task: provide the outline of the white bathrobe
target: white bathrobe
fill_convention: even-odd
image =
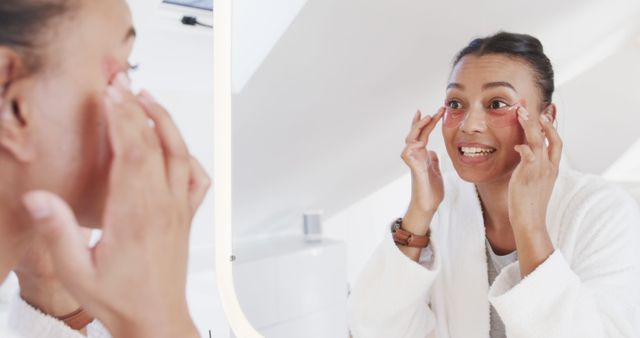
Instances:
[[[463,181],[454,173],[445,175],[445,198],[433,220],[430,246],[434,255],[418,264],[407,257],[397,248],[389,234],[375,251],[353,287],[349,300],[349,323],[354,338],[422,338],[426,337],[449,338],[489,338],[490,303],[495,307],[505,325],[508,338],[538,338],[640,337],[640,212],[637,204],[628,194],[597,177],[561,169],[548,208],[547,225],[555,250],[539,267],[525,278],[521,280],[518,261],[504,268],[490,287],[488,281],[484,221],[474,185]]]
[[[55,318],[45,314],[29,305],[16,294],[12,300],[10,305],[8,323],[6,330],[12,332],[13,337],[32,338],[44,337],[55,338],[111,338],[110,334],[98,320],[95,320],[86,327],[87,332],[86,336],[77,331],[72,329],[59,320]],[[1,338],[6,336],[0,335]]]

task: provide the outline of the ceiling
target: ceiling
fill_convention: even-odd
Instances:
[[[213,10],[213,0],[163,0],[163,3],[172,4],[189,7],[198,9],[209,10]]]
[[[640,46],[635,41],[640,34],[636,22],[640,21],[640,2],[633,0],[497,1],[335,0],[310,0],[293,4],[300,9],[287,8],[289,15],[281,15],[280,33],[270,35],[272,43],[260,47],[260,57],[246,63],[252,48],[234,49],[234,77],[244,66],[243,80],[233,99],[233,139],[234,235],[236,239],[298,229],[302,211],[309,209],[323,209],[328,217],[407,172],[399,157],[408,123],[417,107],[430,114],[440,105],[453,55],[473,38],[504,30],[533,34],[540,38],[555,66],[559,87],[556,97],[559,109],[560,132],[564,138],[567,162],[580,170],[600,174],[625,153],[640,136],[635,127],[639,121],[640,107],[633,101],[640,91],[640,68],[634,60],[640,60]],[[248,30],[243,39],[250,39],[274,13],[266,12],[259,25]],[[432,139],[432,147],[443,152],[441,137]],[[241,20],[242,12],[234,14],[234,20]]]

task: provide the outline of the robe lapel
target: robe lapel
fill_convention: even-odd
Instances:
[[[449,262],[443,262],[443,267],[447,274],[446,279],[450,285],[445,286],[452,291],[448,304],[449,331],[452,337],[461,338],[488,338],[490,329],[490,305],[488,299],[489,288],[485,239],[485,230],[480,203],[474,185],[463,181],[459,192],[452,204],[450,219],[451,227],[448,238],[448,256]]]

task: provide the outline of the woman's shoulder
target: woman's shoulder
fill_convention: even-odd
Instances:
[[[609,238],[611,234],[619,234],[640,235],[640,207],[637,201],[627,192],[620,187],[596,175],[583,173],[567,169],[560,172],[549,206],[551,224],[556,224],[560,233],[570,234],[575,233],[584,238],[599,239]]]
[[[617,209],[622,208],[627,208],[638,209],[638,204],[630,194],[612,182],[606,181],[603,177],[566,168],[561,170],[556,183],[557,187],[554,191],[554,195],[551,199],[556,199],[556,204],[563,204],[563,202],[574,208],[590,208],[598,206]]]

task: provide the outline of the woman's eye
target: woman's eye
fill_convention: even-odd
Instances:
[[[130,62],[128,62],[127,65],[127,70],[129,73],[134,72],[139,69],[139,64],[133,64]]]
[[[508,106],[505,102],[497,100],[495,100],[490,103],[490,109],[500,109],[504,108]]]
[[[448,107],[452,109],[460,109],[462,108],[462,104],[460,102],[453,100],[448,102]]]

